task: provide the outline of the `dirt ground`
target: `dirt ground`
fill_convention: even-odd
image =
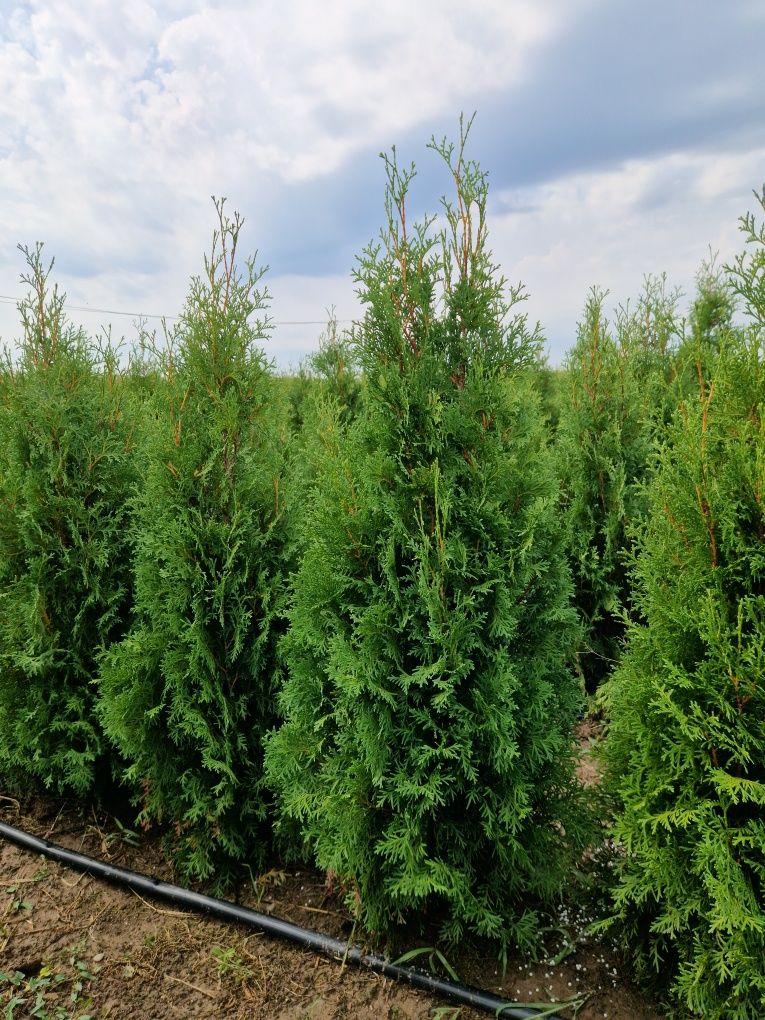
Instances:
[[[488,1014],[454,1006],[403,985],[248,930],[179,911],[69,869],[0,840],[0,1001],[6,1018],[178,1018],[267,1018],[277,1020],[478,1020]],[[584,909],[562,906],[543,961],[511,960],[504,976],[494,959],[470,948],[448,959],[462,981],[522,1004],[557,1004],[555,1016],[584,1020],[660,1020],[660,1016],[630,984],[612,947],[581,935],[588,921]],[[37,799],[22,802],[0,795],[0,819],[64,846],[172,882],[177,880],[157,841],[136,836],[114,819],[78,806]],[[237,902],[345,940],[351,937],[354,923],[340,900],[326,891],[324,877],[312,870],[276,869],[238,893]],[[595,767],[587,757],[588,734],[583,733],[582,779],[592,781]],[[439,969],[439,959],[426,952],[417,963]]]

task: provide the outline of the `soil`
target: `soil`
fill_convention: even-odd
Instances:
[[[459,1007],[379,976],[313,954],[258,933],[165,907],[0,840],[0,1000],[6,1018],[178,1018],[265,1018],[277,1020],[477,1020],[488,1015]],[[562,905],[542,961],[510,960],[504,975],[495,958],[472,947],[448,957],[462,981],[523,1004],[558,1002],[556,1016],[581,1020],[661,1020],[661,1014],[630,984],[613,946],[583,934],[587,924],[586,908]],[[37,798],[22,802],[0,795],[0,820],[59,844],[170,882],[179,881],[158,840],[137,835],[95,809]],[[310,869],[276,868],[231,898],[254,908],[348,941],[354,924],[340,897],[327,890],[324,876]],[[580,776],[584,782],[597,782],[597,768],[587,751],[596,734],[585,726],[580,734],[583,751]],[[444,973],[437,954],[426,952],[414,963]]]

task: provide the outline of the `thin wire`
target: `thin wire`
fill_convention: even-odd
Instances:
[[[65,310],[99,314],[130,317],[134,319],[141,319],[178,320],[180,316],[173,316],[142,313],[67,304]],[[327,319],[321,320],[284,320],[274,321],[270,324],[276,326],[327,326]],[[17,305],[21,299],[6,295],[0,295],[0,302]],[[337,319],[333,321],[342,324],[350,324],[355,320],[349,319]]]

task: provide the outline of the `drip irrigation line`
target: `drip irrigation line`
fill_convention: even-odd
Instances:
[[[310,949],[331,958],[364,967],[382,975],[498,1017],[516,1020],[532,1020],[541,1013],[550,1020],[562,1020],[542,1009],[510,1003],[489,992],[441,979],[416,968],[397,965],[340,940],[234,903],[179,887],[150,876],[111,864],[68,849],[0,821],[0,836],[18,846],[107,881],[196,912],[200,912],[226,921],[239,923]]]

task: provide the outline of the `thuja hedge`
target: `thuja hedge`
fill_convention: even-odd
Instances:
[[[647,493],[633,625],[626,660],[607,686],[609,782],[622,802],[616,905],[626,947],[645,971],[658,966],[680,1000],[701,1016],[747,1016],[763,1007],[765,741],[760,663],[765,660],[761,489],[765,237],[747,220],[756,253],[737,262],[728,285],[704,278],[673,390],[674,306],[661,281],[649,280],[636,312],[617,315],[615,344],[606,333],[599,296],[593,295],[568,373],[581,401],[560,414],[560,447],[584,458],[567,480],[571,529],[561,528],[558,478],[538,397],[538,338],[519,309],[522,293],[500,280],[486,246],[486,177],[459,149],[435,145],[456,180],[456,203],[444,207],[442,236],[405,217],[410,175],[388,159],[387,227],[360,260],[356,276],[367,311],[351,342],[334,337],[315,367],[321,379],[286,473],[288,398],[270,374],[263,350],[265,293],[253,260],[241,275],[236,260],[240,221],[223,213],[204,275],[194,280],[175,340],[136,380],[119,375],[114,351],[65,326],[59,293],[49,291],[39,248],[28,254],[32,294],[22,305],[24,335],[20,360],[3,366],[0,394],[0,772],[32,775],[58,792],[86,793],[124,759],[146,823],[165,823],[182,873],[224,882],[238,861],[263,862],[276,796],[281,824],[345,890],[358,916],[373,931],[429,916],[453,940],[469,933],[526,946],[534,942],[536,912],[560,889],[591,832],[573,769],[572,728],[582,701],[570,662],[580,640],[564,543],[575,535],[574,561],[592,568],[591,635],[628,599],[622,556],[638,480],[678,398],[681,402]],[[744,296],[755,324],[746,334],[731,329],[730,286]],[[287,615],[286,577],[300,553]],[[300,527],[294,541],[286,507]]]
[[[679,1014],[736,1020],[762,1015],[765,1010],[765,481],[765,287],[765,233],[749,217],[743,222],[753,249],[736,262],[732,279],[751,316],[747,329],[719,332],[715,359],[701,346],[697,358],[696,391],[680,404],[648,493],[649,505],[637,567],[635,599],[643,620],[632,628],[625,659],[602,693],[610,722],[607,750],[608,778],[622,805],[614,833],[621,848],[614,905],[622,943],[642,973],[669,987]]]
[[[354,338],[366,385],[366,403],[346,433],[328,420],[321,479],[303,522],[305,553],[297,573],[283,652],[289,674],[279,699],[285,722],[267,743],[266,766],[286,823],[299,823],[307,849],[342,888],[367,928],[389,932],[396,923],[430,917],[455,941],[466,933],[491,937],[502,947],[534,942],[537,907],[559,891],[581,846],[585,825],[573,769],[572,729],[580,704],[580,690],[568,664],[577,634],[557,506],[557,484],[539,405],[526,376],[539,340],[516,305],[522,294],[500,280],[486,247],[486,177],[460,150],[436,145],[456,181],[456,205],[445,204],[446,231],[440,238],[406,218],[406,196],[412,175],[387,158],[386,227],[361,258],[356,275],[367,312]]]
[[[49,285],[52,262],[46,269],[40,246],[24,250],[29,268],[22,278],[30,288],[20,307],[23,329],[19,357],[6,359],[0,411],[0,773],[37,779],[58,793],[90,793],[99,778],[110,779],[109,749],[96,719],[94,681],[99,653],[125,633],[131,596],[131,577],[128,542],[128,499],[134,478],[131,415],[126,407],[124,381],[117,369],[117,355],[106,339],[99,346],[65,322],[63,295]]]
[[[143,433],[140,453],[144,474],[135,501],[135,618],[129,634],[106,654],[100,676],[100,715],[107,734],[130,763],[126,779],[141,790],[141,821],[169,823],[175,861],[183,875],[225,883],[236,860],[260,866],[269,840],[268,797],[262,782],[262,738],[275,723],[276,639],[280,628],[284,577],[288,564],[281,478],[284,440],[262,343],[266,337],[266,291],[259,286],[262,272],[248,259],[242,272],[236,260],[241,221],[229,218],[219,202],[219,224],[203,275],[194,279],[173,342],[162,356],[163,380]]]

